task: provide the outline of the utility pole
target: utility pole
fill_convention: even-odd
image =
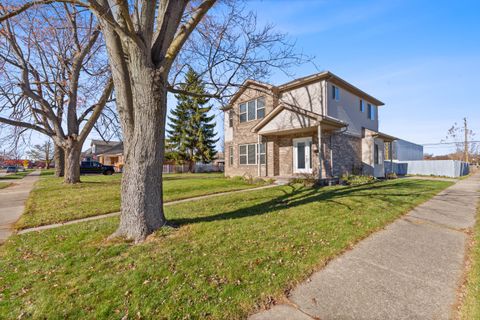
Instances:
[[[464,121],[464,133],[465,137],[464,144],[464,158],[466,163],[468,163],[469,162],[468,155],[469,150],[468,145],[468,132],[467,119],[465,116]]]

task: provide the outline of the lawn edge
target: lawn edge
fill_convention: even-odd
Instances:
[[[23,231],[40,227],[51,226],[55,226],[51,228],[61,227],[61,226],[93,220],[111,217],[115,214],[120,214],[120,211],[116,210],[117,211],[113,211],[105,212],[100,214],[88,215],[80,218],[67,220],[63,220],[47,223],[43,223],[32,225],[26,225],[25,227],[17,225],[21,218],[16,222],[13,228],[16,233]],[[250,191],[266,188],[272,188],[278,186],[272,183],[258,186],[254,186],[245,188],[239,188],[233,189],[226,191],[219,191],[205,194],[193,197],[182,197],[174,200],[164,201],[164,205],[172,205],[179,204],[191,201],[201,200],[210,197],[226,195],[231,193],[235,193],[245,191],[245,192]],[[27,208],[27,205],[30,199],[31,194],[37,186],[36,185],[40,180],[36,182],[34,187],[30,193],[29,197],[26,202],[25,208]],[[22,217],[25,213],[25,209],[21,216]],[[32,231],[27,231],[27,233]]]
[[[247,318],[255,314],[269,309],[276,305],[283,304],[287,304],[292,305],[292,302],[288,298],[291,291],[296,287],[309,279],[312,275],[326,267],[330,262],[353,249],[362,241],[385,229],[390,225],[398,220],[403,218],[411,211],[415,208],[425,203],[442,192],[456,184],[459,181],[454,181],[436,180],[439,182],[451,183],[448,186],[440,190],[427,199],[407,209],[396,218],[388,222],[382,226],[374,229],[369,232],[362,237],[360,237],[351,244],[313,267],[311,271],[307,272],[304,276],[297,280],[294,280],[284,288],[282,294],[267,296],[255,303],[255,306],[246,312]],[[423,180],[422,178],[417,180]]]
[[[4,189],[9,187],[13,185],[13,182],[4,182],[0,181],[0,189]],[[3,185],[4,184],[6,185]]]
[[[475,250],[476,246],[480,245],[480,242],[476,239],[480,237],[480,201],[478,201],[474,226],[465,231],[467,235],[466,248],[466,252],[463,265],[464,269],[457,291],[456,303],[454,305],[452,309],[453,319],[462,320],[466,320],[473,319],[470,314],[465,313],[471,311],[467,308],[470,304],[475,302],[475,296],[472,297],[470,286],[475,284],[471,278],[476,270],[480,269],[480,263],[475,258],[479,259],[480,257],[476,257]]]

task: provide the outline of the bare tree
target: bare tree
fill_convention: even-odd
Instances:
[[[474,141],[475,136],[475,132],[468,128],[468,123],[467,118],[463,118],[463,125],[460,125],[455,122],[452,126],[447,132],[446,138],[441,143],[454,143],[456,150],[452,155],[451,153],[452,158],[469,162],[469,158],[473,156],[478,154],[478,144]]]
[[[41,144],[37,144],[35,145],[26,153],[29,158],[36,161],[41,161],[45,162],[45,168],[49,168],[53,157],[54,151],[54,147],[50,139]]]
[[[233,88],[239,86],[247,78],[259,80],[269,75],[272,68],[286,69],[293,64],[301,62],[303,57],[294,52],[294,46],[286,41],[285,35],[274,32],[272,26],[258,27],[255,14],[248,12],[235,1],[219,1],[217,5],[215,0],[91,0],[79,1],[56,0],[76,4],[94,13],[100,24],[105,40],[115,88],[115,94],[124,140],[125,163],[122,187],[121,219],[119,227],[113,236],[120,236],[139,241],[145,240],[146,236],[167,223],[163,210],[162,192],[162,167],[164,156],[165,127],[168,92],[196,95],[192,92],[185,92],[179,85],[189,65],[201,72],[202,79],[211,86],[208,96],[222,100],[230,95]],[[54,1],[28,1],[4,13],[0,21],[5,21],[40,4]]]
[[[80,182],[80,172],[79,167],[81,150],[85,140],[104,110],[112,93],[113,87],[99,27],[93,14],[80,13],[77,7],[65,4],[53,4],[46,7],[36,7],[22,15],[0,22],[0,123],[20,128],[34,130],[52,138],[57,149],[58,174],[62,175],[62,156],[65,160],[65,171],[64,180],[67,184]],[[6,12],[5,8],[0,3],[0,11]]]

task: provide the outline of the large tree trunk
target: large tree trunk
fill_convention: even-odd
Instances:
[[[65,168],[64,183],[70,184],[79,183],[80,181],[80,165],[81,145],[76,141],[68,141],[65,150]]]
[[[65,168],[65,154],[63,148],[60,147],[55,144],[54,154],[55,170],[55,176],[58,177],[62,177],[64,176]]]
[[[143,241],[147,236],[164,225],[166,221],[163,210],[162,170],[164,157],[164,147],[166,107],[166,91],[161,81],[154,81],[148,78],[153,76],[152,70],[145,67],[144,71],[138,71],[132,78],[135,85],[132,89],[134,108],[134,123],[125,130],[124,148],[125,156],[125,165],[122,179],[121,202],[121,216],[119,228],[111,237],[119,236],[139,242]],[[121,125],[129,125],[125,121]]]

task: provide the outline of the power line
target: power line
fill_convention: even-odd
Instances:
[[[444,145],[464,145],[465,143],[466,142],[461,141],[463,142],[446,142],[434,143],[430,143],[420,144],[423,146],[427,146]],[[480,141],[468,141],[467,143],[480,143]]]

